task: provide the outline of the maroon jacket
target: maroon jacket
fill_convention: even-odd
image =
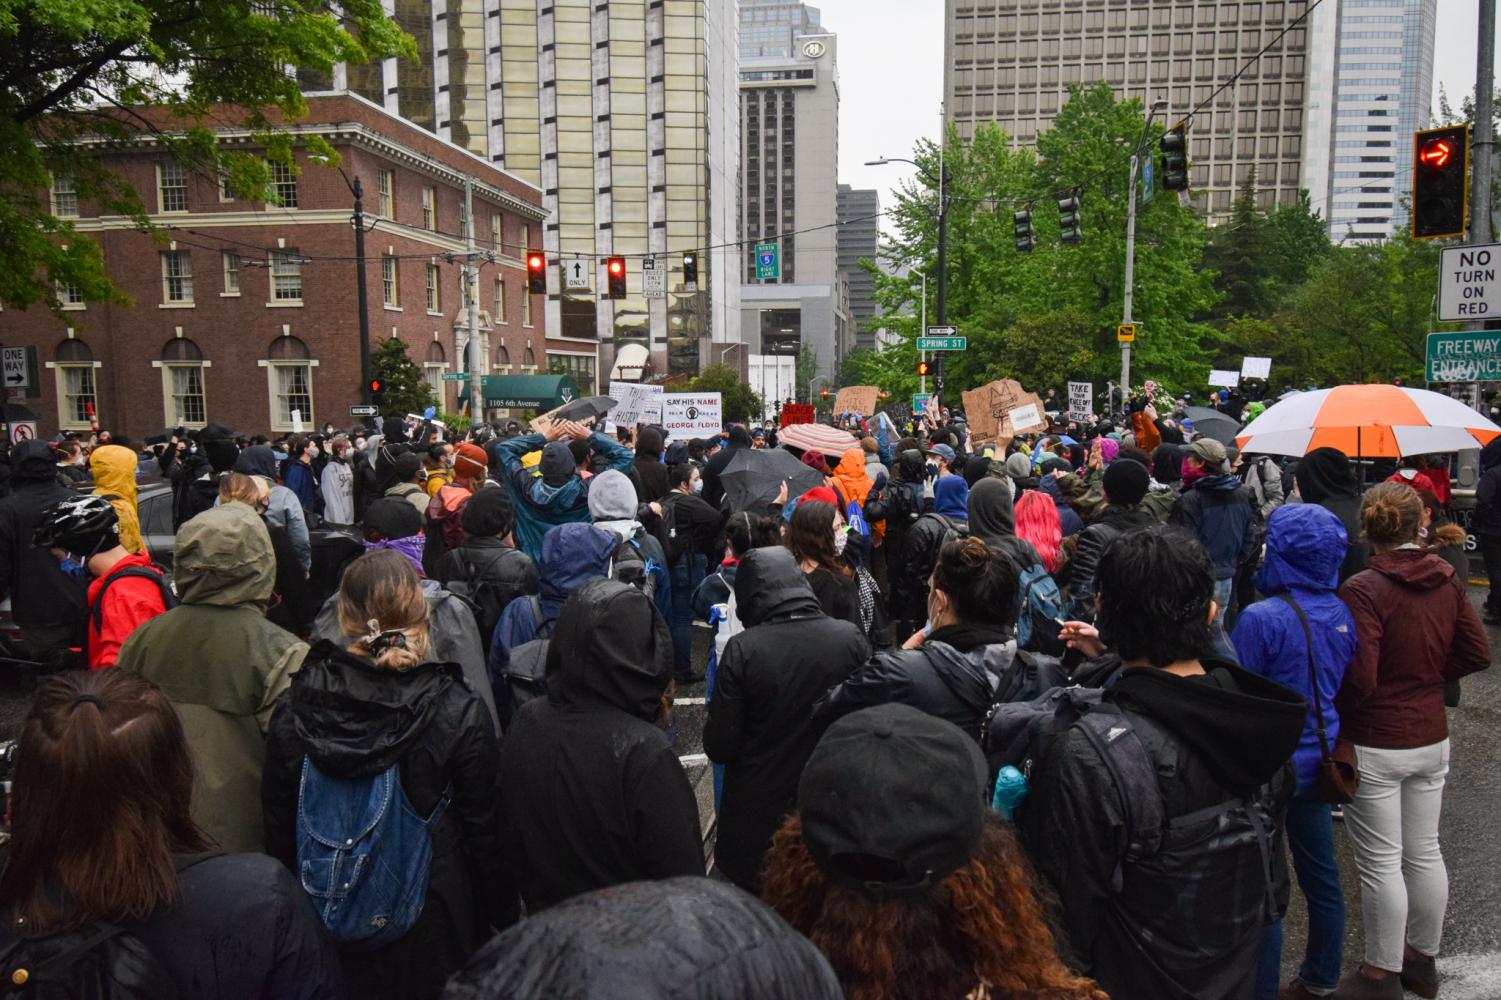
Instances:
[[[1371,556],[1365,570],[1347,579],[1338,592],[1354,616],[1357,640],[1356,658],[1346,673],[1336,703],[1341,718],[1341,734],[1358,745],[1386,749],[1414,748],[1438,743],[1448,736],[1442,684],[1490,666],[1490,649],[1484,628],[1452,566],[1430,550],[1401,549]]]

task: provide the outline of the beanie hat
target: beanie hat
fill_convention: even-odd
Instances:
[[[1005,464],[1006,474],[1013,479],[1020,479],[1029,477],[1031,473],[1031,462],[1027,455],[1018,452],[1007,458]]]
[[[1132,459],[1118,459],[1106,468],[1103,479],[1103,486],[1106,497],[1110,503],[1123,506],[1135,506],[1141,502],[1149,488],[1150,478],[1148,471],[1143,465]]]
[[[390,539],[404,538],[420,534],[423,526],[423,517],[408,500],[397,497],[381,497],[371,502],[363,518],[363,523],[367,533],[376,532]]]
[[[860,445],[865,452],[874,454],[879,452],[879,444],[875,438],[868,436],[860,440]]]
[[[458,478],[469,479],[482,478],[486,475],[488,459],[483,449],[471,443],[461,443],[455,448],[456,456],[454,467],[455,474]]]
[[[422,458],[415,453],[407,452],[397,457],[393,463],[396,484],[409,482],[416,475],[422,464]]]
[[[514,527],[514,511],[507,489],[493,486],[476,490],[463,508],[460,518],[461,528],[472,537],[496,537],[507,533]]]
[[[594,521],[621,520],[635,520],[638,503],[636,488],[628,477],[618,470],[608,470],[593,477],[588,484],[588,505],[591,517]]]
[[[549,485],[558,486],[568,482],[576,473],[577,466],[567,443],[562,441],[554,441],[547,443],[542,452],[539,467],[544,483]]]

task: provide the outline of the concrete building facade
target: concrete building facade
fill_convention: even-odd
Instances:
[[[1303,175],[1314,209],[1324,214],[1332,240],[1384,240],[1409,221],[1401,201],[1410,194],[1412,178],[1412,132],[1428,127],[1438,0],[1327,0],[1310,14],[1310,60]]]
[[[1167,100],[1170,121],[1195,108],[1303,13],[1308,0],[1258,0],[1249,3],[1218,0],[1161,0],[1129,4],[1099,0],[946,0],[945,112],[962,137],[971,137],[980,123],[997,122],[1017,145],[1032,145],[1067,100],[1070,86],[1106,81],[1121,97],[1140,99],[1144,108],[1159,98]],[[1296,25],[1193,119],[1189,132],[1191,183],[1196,203],[1212,220],[1225,217],[1239,188],[1255,170],[1257,202],[1264,207],[1295,202],[1300,185],[1309,53],[1309,27]]]
[[[422,62],[336,68],[331,84],[347,87],[541,188],[549,218],[536,239],[549,258],[548,325],[570,346],[559,356],[581,380],[605,382],[619,355],[637,375],[692,372],[718,354],[710,342],[734,343],[739,334],[736,238],[738,178],[737,26],[734,0],[386,0],[388,10],[417,40]],[[606,299],[603,257],[627,257],[627,297]],[[644,297],[641,264],[647,254],[668,274],[665,299]],[[697,288],[684,286],[681,260],[688,251],[698,254]],[[567,287],[562,268],[581,263],[588,288]]]
[[[818,373],[828,375],[854,341],[839,262],[837,214],[838,116],[837,37],[822,30],[816,9],[788,0],[743,0],[740,9],[742,46],[740,74],[741,154],[741,328],[753,354],[794,355],[807,347],[816,354]],[[775,244],[779,255],[779,276],[770,279],[758,276],[757,246]]]
[[[836,205],[838,224],[838,265],[848,278],[850,322],[855,326],[854,343],[857,348],[873,349],[877,343],[875,323],[879,312],[874,296],[875,280],[859,263],[863,258],[878,262],[880,213],[879,191],[874,189],[853,189],[850,185],[839,184]]]
[[[548,354],[560,344],[545,337],[544,297],[527,295],[524,261],[516,251],[545,220],[541,190],[356,96],[310,96],[307,118],[284,128],[294,136],[296,170],[274,176],[280,204],[237,200],[217,179],[188,170],[148,133],[133,146],[101,145],[98,153],[141,195],[153,222],[168,232],[161,243],[72,194],[67,179],[54,179],[53,207],[101,245],[107,274],[130,304],[85,302],[71,289],[59,288],[60,315],[39,307],[0,312],[0,342],[37,348],[41,396],[32,402],[41,435],[89,428],[91,408],[101,427],[138,439],[160,428],[221,423],[245,433],[286,432],[302,426],[350,425],[361,387],[356,257],[350,223],[352,195],[338,171],[308,158],[299,137],[320,136],[340,153],[344,173],[361,180],[365,198],[367,308],[372,347],[388,337],[402,340],[449,412],[458,409],[455,382],[442,380],[443,373],[464,370],[469,321],[458,253],[465,249],[464,177],[473,176],[476,241],[494,256],[480,267],[480,338],[490,373],[545,373]],[[254,153],[251,134],[222,131],[220,143]]]

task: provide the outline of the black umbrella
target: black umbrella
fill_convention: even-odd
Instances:
[[[555,421],[583,421],[602,417],[618,404],[617,400],[607,396],[592,396],[580,398],[562,406],[552,415]]]
[[[1228,446],[1233,444],[1241,425],[1233,418],[1219,411],[1205,407],[1190,406],[1185,409],[1186,418],[1192,423],[1196,432],[1205,437],[1210,438]]]
[[[739,449],[733,456],[719,477],[726,499],[733,511],[764,512],[777,495],[783,482],[788,482],[788,499],[796,498],[808,490],[824,485],[823,476],[783,449]]]

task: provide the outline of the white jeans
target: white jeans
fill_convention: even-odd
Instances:
[[[1447,740],[1421,748],[1394,750],[1356,746],[1360,785],[1355,800],[1345,807],[1345,818],[1361,878],[1366,964],[1394,972],[1401,971],[1405,944],[1430,957],[1439,952],[1448,892],[1447,874],[1438,839],[1443,787],[1449,766],[1450,744]]]

